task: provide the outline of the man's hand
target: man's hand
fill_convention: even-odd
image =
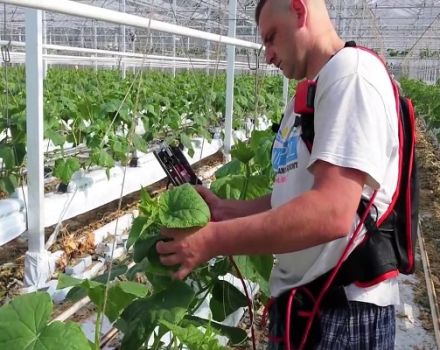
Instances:
[[[156,244],[156,249],[160,256],[160,260],[163,265],[169,266],[180,265],[179,270],[174,273],[173,277],[182,280],[195,268],[201,264],[206,262],[213,258],[214,254],[212,250],[213,245],[209,243],[209,239],[212,235],[212,223],[210,223],[202,228],[180,229],[162,229],[160,234],[172,240],[166,242],[160,241]]]
[[[200,185],[196,185],[195,188],[197,191],[207,204],[210,210],[211,214],[211,220],[214,221],[221,221],[225,219],[223,214],[221,212],[221,205],[222,199],[217,196],[209,189],[205,187]]]

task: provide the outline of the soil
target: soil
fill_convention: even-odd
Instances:
[[[437,145],[437,141],[431,138],[426,131],[423,124],[419,122],[419,127],[416,156],[418,161],[420,178],[420,185],[421,189],[420,196],[420,204],[421,232],[424,239],[427,254],[431,270],[431,276],[437,297],[440,294],[440,256],[438,253],[440,249],[440,151]],[[433,329],[432,319],[429,309],[429,303],[425,286],[416,291],[416,300],[422,307],[423,312],[424,327],[428,329]],[[424,281],[423,268],[420,263],[417,267],[417,276]],[[437,304],[440,308],[439,299],[437,298]]]

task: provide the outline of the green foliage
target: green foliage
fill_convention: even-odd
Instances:
[[[129,305],[122,314],[116,325],[124,333],[124,337],[122,341],[122,349],[139,349],[144,342],[149,339],[158,323],[162,320],[168,321],[173,324],[179,324],[185,316],[188,308],[195,297],[195,294],[192,288],[183,282],[179,281],[173,281],[167,290],[160,291],[146,298],[139,299]]]
[[[417,116],[424,119],[428,127],[434,134],[440,143],[440,101],[438,97],[440,94],[440,87],[438,83],[435,85],[429,85],[423,82],[409,79],[402,79],[400,82],[404,93],[412,99]]]
[[[222,167],[215,173],[216,179],[211,185],[211,190],[221,198],[230,199],[253,199],[261,197],[271,192],[274,176],[271,164],[270,152],[274,136],[272,130],[260,131],[255,130],[247,142],[238,142],[231,151],[233,159]],[[268,282],[273,264],[273,257],[269,255],[264,256],[245,256],[233,257],[241,273],[245,278],[258,284],[266,299],[270,294]]]
[[[102,283],[90,280],[81,280],[63,274],[59,276],[58,288],[60,289],[70,287],[80,287],[85,290],[88,295],[95,305],[98,311],[106,314],[110,321],[115,321],[119,315],[133,300],[146,296],[148,292],[147,287],[138,283],[127,281],[117,281],[112,283],[108,288],[108,301],[104,311],[105,281]]]
[[[62,159],[56,159],[53,171],[53,175],[59,178],[64,184],[68,184],[74,172],[78,171],[80,168],[80,163],[77,158],[70,158]]]
[[[181,327],[177,325],[171,323],[164,320],[160,320],[161,324],[170,330],[181,342],[187,346],[189,350],[216,350],[225,349],[218,343],[217,334],[211,328],[207,328],[206,332],[204,333],[200,330],[191,324],[186,327]]]
[[[121,349],[133,350],[142,348],[143,344],[150,342],[159,347],[161,337],[170,330],[176,340],[192,349],[221,349],[215,336],[219,334],[229,337],[233,344],[241,343],[246,337],[246,332],[238,328],[225,326],[208,319],[197,318],[193,315],[210,292],[212,296],[210,306],[213,319],[220,321],[238,309],[247,306],[246,296],[233,285],[221,278],[232,270],[228,259],[219,258],[195,270],[185,283],[172,279],[170,273],[175,269],[161,265],[155,246],[158,240],[164,239],[160,232],[160,228],[181,228],[200,227],[206,225],[210,219],[210,209],[192,185],[187,184],[172,189],[155,198],[151,198],[146,191],[141,191],[140,215],[134,220],[127,245],[133,248],[135,266],[131,268],[121,280],[113,280],[107,287],[107,301],[105,302],[106,276],[92,280],[81,280],[64,275],[60,275],[58,288],[73,287],[75,296],[80,289],[90,298],[95,305],[98,314],[105,314],[124,334]],[[148,280],[148,286],[131,281],[136,273],[144,273]],[[127,270],[122,267],[111,277],[120,276]],[[200,330],[200,325],[206,330]]]
[[[225,75],[206,76],[200,73],[181,73],[172,80],[169,74],[152,71],[140,76],[129,76],[124,80],[117,77],[117,71],[75,71],[51,69],[45,82],[44,105],[45,117],[44,134],[59,148],[52,173],[67,184],[75,170],[95,165],[110,169],[117,162],[127,164],[129,154],[135,150],[147,151],[149,143],[159,139],[183,144],[191,152],[191,137],[198,134],[210,139],[209,127],[220,126],[225,107]],[[244,330],[219,324],[211,319],[198,318],[193,315],[208,295],[212,293],[211,310],[213,320],[222,320],[236,310],[247,305],[246,297],[240,290],[222,279],[233,268],[228,259],[220,257],[194,270],[185,283],[171,279],[172,268],[161,265],[155,246],[162,239],[161,228],[181,228],[202,227],[210,221],[210,209],[191,185],[183,185],[153,199],[144,191],[141,198],[140,215],[134,220],[126,248],[132,247],[136,265],[128,271],[125,267],[115,269],[110,284],[106,287],[107,275],[93,280],[80,280],[60,275],[59,288],[72,287],[70,295],[76,298],[87,294],[95,305],[98,315],[105,314],[124,334],[122,349],[136,350],[143,347],[146,342],[153,341],[155,346],[160,347],[160,337],[170,330],[175,339],[192,349],[221,349],[214,334],[226,335],[234,345],[241,343],[247,338]],[[269,133],[254,132],[252,141],[234,148],[235,161],[218,171],[218,192],[224,192],[224,197],[250,199],[269,193],[273,176],[266,152],[270,147]],[[21,323],[28,317],[32,318],[32,339],[37,345],[40,340],[47,349],[72,348],[71,343],[78,349],[89,349],[90,346],[77,325],[57,323],[47,324],[51,309],[38,293],[23,299],[18,299],[17,307],[12,303],[0,309],[0,327],[6,328],[3,315],[16,322],[17,333],[1,331],[0,341],[10,342],[9,335],[28,334]],[[0,140],[0,157],[4,160],[0,175],[0,189],[12,192],[17,185],[24,162],[26,141],[25,104],[23,71],[18,68],[7,82],[12,102],[1,111],[0,132],[9,128],[11,137]],[[264,77],[257,81],[253,75],[243,75],[236,78],[236,106],[234,120],[235,126],[242,127],[244,118],[257,112],[279,120],[282,86],[280,77]],[[272,265],[272,260],[265,257],[254,257],[241,267],[249,278],[267,285],[267,271]],[[74,146],[85,145],[88,149],[89,159],[64,156],[65,142],[71,142]],[[144,273],[148,280],[147,286],[133,281],[136,273]],[[144,135],[134,133],[134,123],[142,123],[146,131]],[[265,93],[255,94],[256,86]],[[13,316],[21,307],[20,316]],[[57,339],[51,339],[53,333],[57,333]],[[3,89],[6,82],[0,80]],[[112,280],[118,275],[121,280]],[[28,349],[41,349],[36,346]],[[96,348],[99,336],[95,341]]]
[[[169,228],[188,228],[200,226],[204,226],[210,221],[210,210],[206,203],[200,196],[196,190],[189,184],[184,184],[170,191],[165,192],[159,199],[159,219],[162,226]]]
[[[117,162],[127,165],[131,152],[137,150],[147,152],[149,142],[160,139],[174,144],[181,143],[187,148],[190,155],[194,152],[190,139],[194,135],[202,136],[210,140],[209,128],[220,125],[225,109],[226,76],[222,73],[207,75],[203,72],[180,72],[174,79],[170,73],[155,71],[150,71],[135,75],[129,73],[123,80],[117,70],[101,70],[83,69],[79,70],[50,68],[44,86],[44,136],[59,148],[55,152],[55,158],[61,158],[64,162],[59,163],[55,175],[67,184],[70,179],[73,168],[63,169],[64,165],[68,168],[63,149],[65,142],[71,142],[73,146],[84,145],[91,151],[89,161],[82,160],[79,165],[84,168],[96,165],[109,169]],[[15,158],[13,165],[8,154],[8,166],[0,170],[0,190],[11,192],[20,180],[20,170],[24,165],[26,144],[25,83],[23,67],[8,67],[8,81],[4,77],[0,78],[0,87],[2,91],[8,90],[9,101],[7,105],[4,93],[0,98],[1,105],[0,134],[9,128],[11,137],[0,141],[2,145],[14,150]],[[282,80],[280,76],[258,76],[242,74],[235,78],[234,127],[243,128],[245,117],[264,114],[276,121],[280,118],[282,107]],[[135,133],[135,124],[144,124],[145,134],[140,136]]]
[[[255,199],[271,192],[274,175],[272,169],[270,158],[270,151],[274,136],[271,130],[262,131],[254,130],[249,141],[245,142],[239,141],[231,150],[232,161],[226,164],[215,172],[216,179],[211,185],[211,190],[221,198],[230,199]]]
[[[75,350],[92,350],[79,325],[72,322],[66,322],[64,323],[57,321],[49,323],[49,317],[51,316],[53,306],[49,294],[40,292],[18,296],[12,301],[0,308],[0,349],[7,349],[48,350],[70,349]]]
[[[247,300],[246,296],[230,283],[226,281],[222,280],[217,280],[212,290],[212,296],[210,302],[210,308],[212,312],[213,319],[217,321],[224,321],[227,316],[231,314],[236,310],[241,307],[247,307]]]

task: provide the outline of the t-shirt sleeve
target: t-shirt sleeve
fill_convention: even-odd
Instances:
[[[390,139],[390,124],[386,106],[382,97],[377,88],[369,83],[366,79],[358,74],[354,73],[337,81],[321,93],[317,93],[317,98],[315,102],[315,136],[310,161],[308,165],[309,170],[313,173],[313,165],[318,160],[322,160],[338,166],[351,168],[359,170],[367,174],[367,185],[375,189],[379,189],[385,177],[385,173],[393,148],[393,143]]]

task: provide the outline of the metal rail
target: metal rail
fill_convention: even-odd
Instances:
[[[2,2],[12,5],[62,13],[64,14],[100,20],[122,25],[129,25],[140,28],[151,30],[155,30],[172,34],[182,35],[216,42],[226,44],[253,49],[260,49],[261,45],[256,43],[221,35],[211,33],[151,19],[98,7],[84,4],[69,0],[2,0]]]

